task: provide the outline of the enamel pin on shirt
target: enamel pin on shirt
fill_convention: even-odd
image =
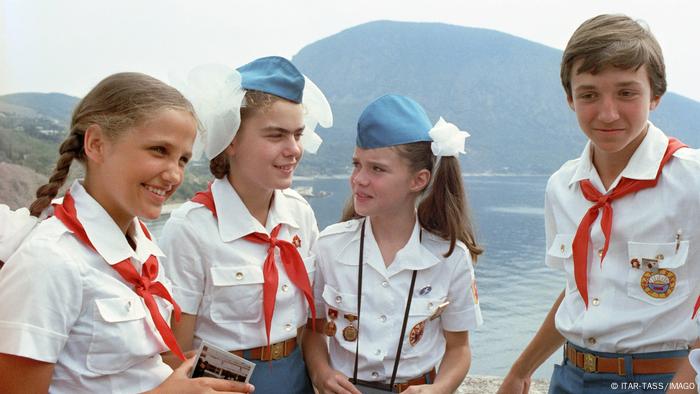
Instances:
[[[328,337],[332,337],[336,335],[337,327],[335,321],[336,320],[338,315],[338,311],[334,309],[330,308],[329,307],[328,314],[329,319],[327,322],[324,328],[324,332]]]

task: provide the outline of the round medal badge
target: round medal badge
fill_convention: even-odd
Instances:
[[[646,271],[641,278],[640,284],[645,293],[654,298],[666,298],[674,291],[676,284],[676,276],[672,271],[665,269],[660,269],[656,272]]]

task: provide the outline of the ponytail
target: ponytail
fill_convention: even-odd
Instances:
[[[469,250],[473,260],[476,261],[478,255],[483,254],[483,249],[476,243],[474,230],[468,205],[458,159],[454,157],[442,157],[438,168],[432,172],[432,184],[429,188],[426,195],[418,205],[417,213],[420,224],[427,230],[448,240],[451,244],[445,256],[449,256],[454,251],[456,240],[462,241]]]

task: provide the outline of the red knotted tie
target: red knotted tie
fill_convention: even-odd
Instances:
[[[315,323],[316,315],[313,295],[305,266],[297,248],[290,242],[277,239],[281,227],[279,223],[272,231],[270,235],[262,233],[251,233],[243,238],[254,243],[268,244],[268,252],[263,267],[264,282],[263,287],[263,302],[267,341],[268,347],[270,343],[270,335],[271,323],[274,311],[278,281],[278,272],[275,262],[274,252],[276,247],[280,249],[280,255],[283,266],[289,278],[296,287],[302,291],[310,307],[312,314],[312,329],[315,329]],[[208,190],[196,193],[192,200],[205,206],[217,217],[214,201],[210,184]]]
[[[180,348],[172,331],[160,313],[154,296],[158,296],[173,304],[175,318],[179,322],[181,311],[179,305],[174,301],[165,286],[155,280],[158,274],[158,261],[156,256],[151,255],[142,266],[142,272],[140,276],[128,258],[112,266],[126,281],[134,286],[134,290],[143,300],[162,339],[171,351],[184,361],[185,357]],[[88,238],[84,228],[77,218],[74,202],[70,192],[66,192],[62,204],[54,204],[54,215],[81,241],[92,249],[97,251]],[[147,238],[151,239],[150,235],[143,223],[139,222],[143,231]]]
[[[601,265],[609,247],[610,235],[612,226],[613,214],[612,202],[629,194],[647,188],[653,187],[657,184],[664,166],[671,158],[674,152],[686,145],[674,138],[669,138],[669,142],[655,178],[647,180],[636,180],[623,177],[618,184],[610,193],[603,195],[586,179],[580,181],[580,186],[583,196],[588,200],[594,203],[583,217],[578,227],[572,245],[575,279],[578,290],[587,308],[588,304],[587,277],[588,247],[590,240],[590,229],[598,216],[600,208],[604,209],[601,221],[601,228],[605,238],[604,246],[600,257]]]

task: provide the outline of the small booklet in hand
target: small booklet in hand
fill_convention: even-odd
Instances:
[[[222,349],[216,347],[204,341],[203,341],[197,353],[195,364],[191,371],[190,377],[194,378],[201,377],[209,377],[248,383],[255,367],[254,363]]]

